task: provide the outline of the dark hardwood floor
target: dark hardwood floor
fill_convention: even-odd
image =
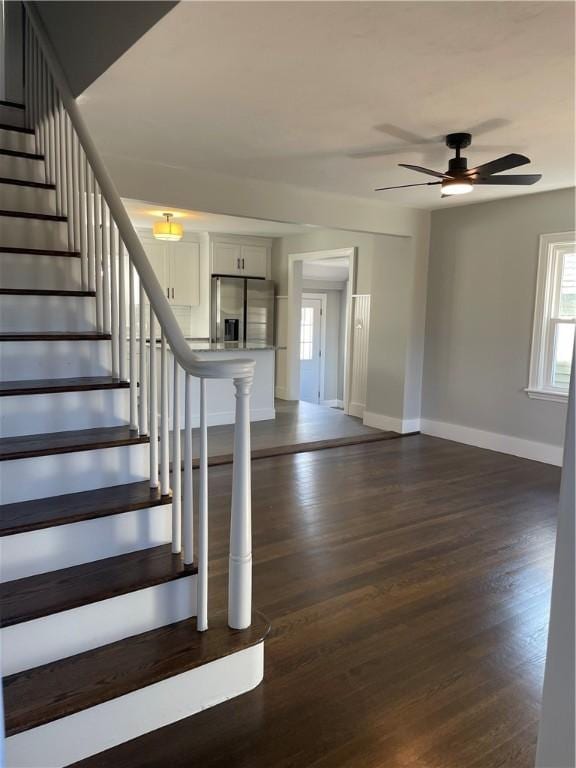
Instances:
[[[253,456],[258,458],[264,455],[279,455],[326,448],[327,444],[364,442],[395,438],[398,434],[377,429],[364,425],[362,419],[346,415],[342,410],[301,401],[289,401],[277,399],[275,403],[276,419],[251,422],[251,444]],[[208,427],[208,450],[210,458],[221,457],[223,463],[229,463],[233,449],[234,428],[232,424]],[[195,429],[193,433],[193,453],[197,458],[199,449],[199,430]]]
[[[83,762],[84,768],[189,768],[193,765],[215,768],[533,768],[546,641],[559,469],[430,437],[413,437],[253,462],[255,606],[273,622],[267,645],[265,682],[253,692]],[[225,608],[231,467],[221,466],[210,468],[211,613]]]

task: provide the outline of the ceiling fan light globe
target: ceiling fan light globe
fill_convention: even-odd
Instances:
[[[442,194],[450,196],[453,195],[460,195],[469,193],[473,191],[473,185],[469,182],[461,180],[448,180],[442,183]]]

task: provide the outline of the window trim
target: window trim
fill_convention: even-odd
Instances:
[[[539,399],[567,404],[568,391],[551,385],[548,381],[547,372],[550,368],[552,350],[553,346],[550,342],[550,327],[562,321],[552,317],[552,311],[556,297],[556,274],[558,267],[558,257],[567,245],[576,242],[576,232],[566,232],[540,235],[536,296],[535,301],[528,387],[524,390],[530,398]]]

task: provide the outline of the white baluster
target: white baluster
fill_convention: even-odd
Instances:
[[[86,212],[87,257],[88,261],[88,288],[92,291],[96,291],[96,275],[95,252],[94,221],[94,185],[92,171],[85,156],[85,166],[84,170],[85,174]]]
[[[110,326],[112,338],[111,344],[113,377],[119,378],[119,316],[118,300],[117,239],[115,236],[115,226],[108,209],[107,210],[109,241],[110,282],[111,324]]]
[[[111,290],[110,279],[111,275],[109,246],[108,219],[108,207],[102,194],[100,195],[101,218],[101,237],[102,269],[103,291],[102,295],[103,305],[103,324],[105,333],[111,333],[111,327],[112,323],[111,314]],[[114,355],[113,358],[113,371],[114,369]]]
[[[48,181],[53,184],[56,178],[55,169],[55,120],[53,94],[53,83],[50,75],[48,73],[47,84],[48,127],[48,143],[47,150],[46,165],[48,176]]]
[[[172,553],[181,553],[182,543],[181,498],[181,455],[180,432],[180,392],[179,381],[180,369],[176,358],[174,355],[173,376],[174,374],[173,387],[173,400],[172,463]]]
[[[61,98],[58,103],[58,116],[60,139],[60,181],[61,187],[60,194],[62,215],[68,215],[68,184],[66,158],[66,129],[65,110]]]
[[[87,213],[86,190],[86,166],[84,154],[77,135],[75,134],[77,146],[78,180],[79,180],[79,219],[80,241],[80,248],[82,264],[83,286],[85,290],[90,290],[90,271],[88,257],[87,234],[87,224],[86,219]]]
[[[73,162],[72,141],[72,129],[71,122],[66,112],[64,112],[65,140],[65,147],[67,199],[67,210],[68,242],[71,249],[76,250],[76,246],[74,240],[74,230],[73,226],[74,210]]]
[[[103,332],[105,329],[104,325],[103,302],[103,285],[102,262],[101,212],[99,189],[98,185],[92,173],[93,189],[94,232],[95,256],[95,279],[96,301],[96,314],[98,331]]]
[[[139,431],[140,435],[148,435],[148,408],[147,395],[148,391],[147,382],[147,359],[146,336],[146,301],[144,289],[142,283],[140,283],[139,294],[139,346],[140,350],[139,369]]]
[[[194,560],[193,515],[193,464],[192,441],[192,376],[186,372],[185,377],[184,405],[185,409],[184,440],[184,472],[182,506],[182,539],[183,559],[185,564],[192,564]]]
[[[228,609],[228,624],[232,629],[246,629],[251,623],[252,565],[251,540],[251,522],[250,425],[249,400],[252,381],[251,378],[234,379],[236,402],[236,418],[235,422],[230,539]]]
[[[206,381],[203,377],[200,381],[200,434],[199,457],[199,493],[198,532],[198,563],[197,586],[197,631],[205,631],[208,627],[208,464],[206,404]]]
[[[56,189],[55,193],[56,199],[56,209],[59,215],[64,215],[64,208],[62,198],[62,161],[61,157],[62,149],[61,123],[60,114],[60,107],[59,96],[54,84],[53,89],[54,109],[55,145],[55,179]]]
[[[117,238],[118,252],[119,297],[119,376],[122,381],[126,381],[127,377],[126,340],[127,335],[126,322],[126,267],[125,248],[123,243],[119,238],[119,234],[115,225],[114,228]]]
[[[128,259],[129,283],[129,370],[130,392],[130,426],[131,430],[139,430],[137,403],[138,392],[137,381],[136,328],[135,286],[134,268]],[[121,246],[123,252],[125,251],[123,242]]]
[[[81,253],[80,218],[80,191],[79,168],[79,145],[77,135],[70,122],[71,138],[72,170],[72,185],[73,195],[72,218],[72,225],[74,249]],[[85,263],[81,256],[82,281],[85,281]]]
[[[155,489],[159,484],[158,477],[158,405],[157,382],[156,343],[156,338],[155,317],[151,306],[150,305],[149,356],[149,392],[150,414],[149,420],[150,442],[150,486]]]
[[[168,420],[169,416],[168,411],[168,376],[167,347],[165,335],[161,330],[161,360],[160,364],[161,380],[160,395],[161,399],[160,406],[160,488],[162,496],[168,495],[170,490],[169,477],[169,427]]]

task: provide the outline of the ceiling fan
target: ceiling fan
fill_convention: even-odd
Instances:
[[[447,135],[445,140],[448,147],[455,150],[456,155],[449,160],[448,170],[444,173],[418,166],[401,163],[400,167],[406,168],[438,178],[440,181],[419,183],[379,188],[374,191],[382,191],[410,187],[441,185],[442,197],[470,193],[476,185],[533,185],[541,179],[541,174],[508,175],[500,176],[495,174],[530,163],[530,159],[520,154],[509,154],[471,169],[467,168],[467,159],[461,156],[461,151],[471,145],[472,135],[468,133],[454,133]]]

